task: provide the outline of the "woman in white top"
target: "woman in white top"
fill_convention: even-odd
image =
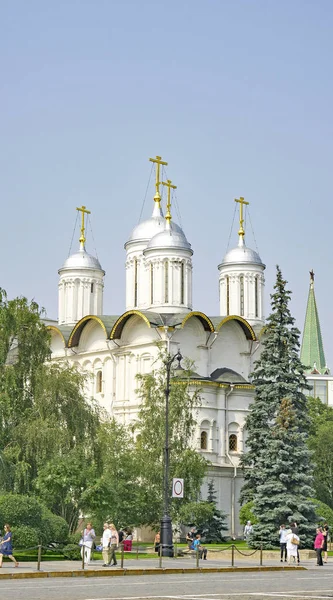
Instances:
[[[297,561],[298,549],[298,544],[293,543],[293,540],[297,540],[299,544],[300,538],[294,533],[293,533],[291,529],[287,529],[286,533],[287,553],[288,564],[291,564],[291,558],[293,557],[295,565]]]
[[[95,537],[96,537],[94,529],[93,530],[92,525],[89,521],[89,523],[87,523],[86,527],[82,533],[82,538],[81,555],[82,557],[84,552],[84,562],[85,564],[89,564],[91,557],[91,551]]]

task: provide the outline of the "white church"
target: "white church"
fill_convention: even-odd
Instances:
[[[182,228],[171,219],[171,203],[173,186],[170,180],[160,181],[161,166],[166,164],[159,156],[150,160],[155,164],[156,174],[155,193],[151,218],[140,223],[134,228],[125,244],[126,258],[126,308],[121,316],[104,314],[103,301],[104,271],[97,258],[87,252],[85,246],[85,217],[88,212],[83,205],[80,209],[82,222],[79,250],[67,258],[59,271],[59,291],[58,322],[48,321],[51,338],[52,359],[57,360],[69,360],[91,376],[87,380],[87,397],[92,397],[122,424],[129,424],[135,420],[138,409],[136,374],[150,372],[158,354],[157,341],[173,356],[180,348],[182,356],[191,358],[196,363],[192,386],[199,386],[202,402],[198,412],[196,440],[197,448],[211,463],[210,474],[214,479],[220,508],[228,514],[230,535],[239,536],[242,530],[238,518],[239,506],[238,501],[242,480],[239,464],[240,456],[244,449],[246,435],[244,424],[254,391],[248,377],[259,354],[260,337],[264,324],[264,265],[258,253],[246,246],[243,213],[245,202],[243,198],[236,200],[239,206],[239,228],[237,245],[226,254],[216,270],[219,283],[220,308],[219,315],[209,316],[192,305],[192,248]],[[161,185],[166,186],[167,198],[165,209],[161,205]]]

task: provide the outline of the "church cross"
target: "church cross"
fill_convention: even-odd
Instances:
[[[243,196],[238,199],[235,199],[235,202],[239,203],[240,207],[239,208],[239,220],[240,228],[238,232],[239,235],[243,237],[245,234],[245,233],[243,225],[244,221],[243,214],[243,205],[249,205],[249,202],[245,201]]]
[[[168,188],[167,197],[167,206],[166,219],[169,223],[171,220],[171,211],[170,213],[171,205],[171,188],[173,189],[177,189],[177,186],[173,185],[171,181],[171,180],[168,179],[167,182],[161,182],[162,184]]]
[[[161,197],[159,192],[160,184],[161,184],[160,179],[160,166],[162,165],[167,167],[168,163],[162,160],[161,156],[156,156],[156,158],[149,158],[150,161],[156,164],[156,180],[155,185],[156,189],[156,193],[154,197],[154,201],[159,203],[161,201]]]
[[[81,236],[79,240],[81,246],[84,246],[86,240],[85,235],[85,214],[91,214],[91,211],[87,210],[86,208],[87,207],[83,205],[79,208],[78,206],[76,209],[77,211],[81,212]]]
[[[309,272],[310,276],[310,286],[312,287],[314,286],[314,282],[315,274],[313,270],[313,269]]]

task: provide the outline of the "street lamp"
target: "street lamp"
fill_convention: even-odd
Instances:
[[[172,364],[177,360],[180,368],[181,369],[180,363],[182,359],[182,356],[179,350],[172,358],[169,354],[164,362],[167,376],[166,378],[165,399],[165,437],[164,460],[164,480],[163,489],[164,497],[163,510],[164,514],[161,520],[161,525],[160,536],[162,551],[162,556],[172,557],[174,553],[172,539],[172,521],[169,512],[169,406],[170,384],[170,377]]]

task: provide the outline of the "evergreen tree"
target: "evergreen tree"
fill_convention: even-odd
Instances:
[[[265,547],[270,547],[278,543],[277,531],[281,522],[298,521],[303,542],[308,542],[315,520],[313,509],[307,499],[311,494],[311,476],[312,470],[309,450],[306,443],[310,422],[307,409],[307,399],[303,392],[308,386],[304,373],[304,367],[299,358],[299,331],[294,325],[294,321],[289,308],[290,294],[279,268],[277,266],[277,278],[271,298],[272,311],[267,321],[263,343],[263,347],[259,360],[254,364],[253,383],[255,387],[255,400],[251,406],[247,422],[248,437],[247,441],[248,451],[242,459],[245,481],[241,496],[243,502],[252,500],[254,504],[253,511],[260,523],[255,526],[251,544],[256,546],[262,541]]]
[[[221,511],[216,508],[217,501],[216,500],[216,493],[213,480],[208,483],[208,490],[207,503],[212,505],[213,509],[211,517],[207,520],[198,526],[205,543],[219,543],[224,541],[223,533],[227,528],[226,519],[226,515]]]

